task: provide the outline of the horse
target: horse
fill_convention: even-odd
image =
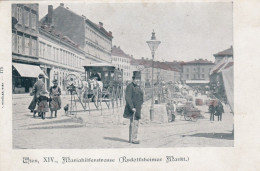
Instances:
[[[80,97],[84,96],[83,97],[83,99],[90,98],[92,98],[92,101],[96,101],[94,100],[98,95],[98,93],[102,94],[103,88],[103,83],[100,81],[95,80],[97,79],[89,79],[86,81],[82,81],[81,87],[79,88],[80,90]]]

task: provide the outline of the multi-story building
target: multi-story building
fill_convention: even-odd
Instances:
[[[163,81],[167,83],[167,82],[171,82],[173,83],[177,81],[180,81],[180,72],[178,69],[174,68],[170,65],[164,62],[154,61],[154,73],[153,75],[154,83],[159,83]],[[138,66],[142,65],[144,68],[141,72],[141,79],[146,85],[147,86],[151,85],[152,79],[152,60],[150,60],[142,58],[143,59],[136,59],[131,61],[131,65],[134,66],[135,70],[137,70]]]
[[[231,48],[228,49],[224,51],[214,54],[215,58],[215,66],[211,69],[210,74],[210,89],[213,95],[217,98],[225,101],[226,99],[227,94],[226,92],[227,90],[228,94],[233,93],[229,91],[234,91],[232,86],[232,90],[229,90],[231,89],[225,90],[228,88],[224,86],[223,73],[223,71],[227,70],[231,70],[230,74],[231,73],[233,73],[233,67],[234,63],[233,58],[233,54],[232,45]],[[231,74],[229,78],[228,78],[230,83],[233,82],[233,74]]]
[[[41,68],[43,68],[49,79],[46,80],[46,87],[49,88],[52,80],[57,79],[58,83],[62,90],[66,90],[65,83],[66,85],[66,76],[71,73],[73,73],[80,77],[84,74],[84,69],[82,65],[85,63],[85,54],[83,50],[79,48],[79,45],[74,42],[67,37],[63,36],[57,32],[54,28],[48,25],[42,25],[39,29],[39,60]]]
[[[39,66],[38,53],[38,29],[39,17],[38,13],[39,9],[38,4],[12,4],[12,60],[13,64],[12,77],[12,81],[13,93],[28,93],[37,79],[39,73],[43,73]]]
[[[49,7],[48,14],[39,21],[44,24],[48,24],[54,27],[56,31],[67,37],[74,42],[78,44],[80,48],[82,48],[85,52],[85,56],[90,63],[103,62],[107,62],[111,63],[111,57],[112,41],[113,37],[111,31],[108,32],[104,29],[102,21],[98,23],[100,24],[96,24],[88,19],[83,15],[79,15],[72,11],[68,7],[64,7],[62,2],[54,11],[51,5]]]
[[[215,58],[215,64],[219,63],[223,58],[232,58],[233,60],[233,46],[231,46],[231,47],[223,51],[217,53],[213,55]]]
[[[183,63],[182,66],[183,67],[182,70],[181,79],[184,83],[189,84],[194,84],[192,85],[201,84],[205,84],[209,83],[209,76],[210,70],[214,67],[214,63],[210,61],[201,59],[197,60],[195,58],[195,60],[188,62]]]
[[[132,79],[132,72],[130,63],[133,57],[129,55],[125,54],[125,52],[119,47],[121,46],[115,47],[117,46],[113,46],[112,51],[112,64],[118,68],[123,70],[123,80],[124,82],[133,80]]]
[[[85,42],[86,44],[84,49],[87,54],[87,56],[90,56],[96,58],[100,61],[102,62],[106,62],[111,63],[112,61],[111,55],[112,41],[112,31],[108,32],[104,29],[102,21],[98,23],[100,24],[96,24],[89,20],[90,19],[85,19]]]

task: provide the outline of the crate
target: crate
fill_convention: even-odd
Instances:
[[[196,106],[202,106],[203,104],[203,100],[201,99],[196,99],[195,102]]]
[[[193,109],[188,109],[187,112],[187,116],[192,117],[199,117],[200,115],[200,110],[199,110],[195,108],[191,108]]]
[[[212,105],[215,107],[218,105],[219,100],[215,99],[211,100],[207,100],[206,104],[209,106]]]

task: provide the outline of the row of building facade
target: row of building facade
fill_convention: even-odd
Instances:
[[[84,77],[84,70],[83,65],[100,62],[104,62],[111,63],[112,57],[111,59],[112,38],[113,40],[112,32],[107,32],[103,27],[103,23],[95,24],[84,16],[79,15],[67,8],[66,8],[62,2],[55,10],[52,5],[48,5],[48,12],[43,18],[39,20],[39,4],[12,4],[12,55],[13,69],[12,73],[13,87],[13,93],[29,93],[38,76],[41,72],[46,75],[46,86],[50,88],[52,80],[57,79],[62,90],[66,90],[65,83],[67,74],[74,73],[80,77]]]
[[[142,82],[149,86],[151,85],[152,75],[152,59],[135,59],[133,56],[126,53],[118,46],[112,45],[113,36],[111,31],[106,31],[102,22],[97,24],[88,19],[86,16],[77,14],[61,3],[55,10],[52,5],[48,5],[48,13],[41,19],[39,19],[39,4],[12,4],[12,37],[13,87],[13,93],[29,93],[40,72],[46,75],[46,86],[50,88],[52,80],[57,79],[60,87],[64,90],[66,89],[65,84],[66,78],[68,74],[73,73],[84,79],[85,75],[83,65],[97,63],[111,63],[117,68],[123,71],[123,82],[131,81],[133,71],[141,69],[142,77]],[[207,84],[210,79],[210,72],[215,65],[225,57],[231,57],[232,47],[224,51],[215,54],[215,63],[207,60],[200,59],[187,62],[164,62],[154,61],[154,82],[176,82],[181,81],[188,84]]]

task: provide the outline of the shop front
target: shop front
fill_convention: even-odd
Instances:
[[[18,63],[13,63],[12,70],[12,90],[14,94],[30,93],[34,84],[37,80],[40,73],[44,74],[46,78],[48,78],[40,68],[39,66],[26,64]]]

